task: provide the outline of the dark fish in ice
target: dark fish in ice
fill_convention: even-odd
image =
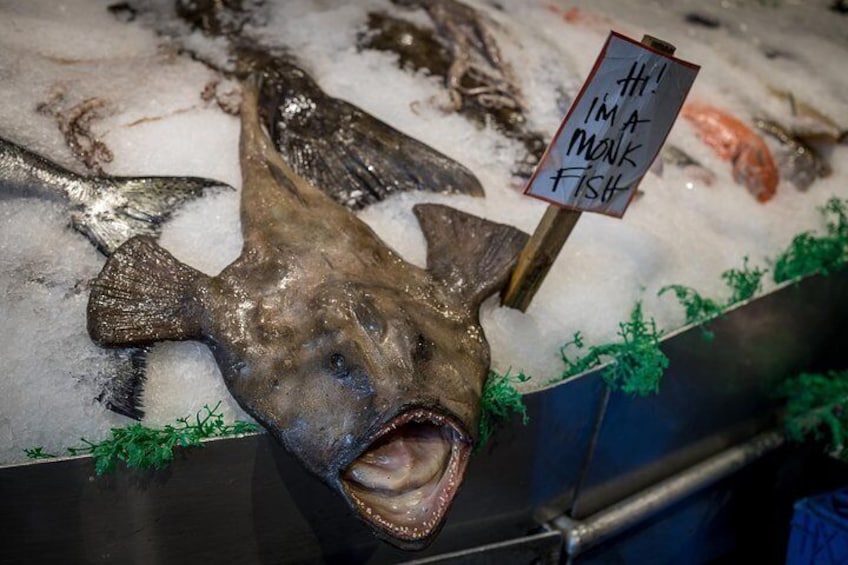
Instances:
[[[529,177],[547,147],[546,137],[528,127],[521,93],[516,81],[482,15],[474,8],[453,0],[395,0],[395,3],[411,7],[420,6],[428,13],[434,24],[434,28],[426,28],[410,21],[381,12],[370,12],[366,30],[358,36],[358,49],[369,49],[396,53],[400,67],[413,72],[422,70],[443,80],[451,101],[451,110],[458,112],[479,125],[491,124],[506,137],[522,142],[527,155],[516,165],[515,174]]]
[[[831,168],[817,152],[814,148],[776,122],[762,118],[754,119],[754,124],[761,132],[778,141],[781,149],[775,155],[780,176],[788,180],[800,190],[805,190],[818,178],[824,178],[831,174]]]
[[[221,73],[243,79],[252,74],[260,74],[263,80],[259,106],[262,120],[279,152],[296,173],[350,209],[358,209],[383,200],[393,193],[407,191],[425,191],[483,196],[484,192],[478,180],[467,168],[429,146],[410,137],[352,104],[326,94],[295,58],[283,50],[266,47],[241,33],[245,24],[261,25],[263,3],[259,0],[226,2],[196,1],[177,2],[177,13],[186,22],[210,36],[227,38],[230,43],[230,54],[236,62],[235,69],[224,69],[217,65],[207,63]]]
[[[848,143],[848,130],[837,123],[827,115],[795,96],[792,92],[767,85],[767,89],[771,95],[787,104],[793,119],[791,126],[792,134],[806,143],[811,144],[831,145]]]
[[[107,256],[130,238],[137,235],[159,236],[162,224],[180,207],[202,195],[232,188],[218,181],[189,177],[99,177],[78,175],[10,141],[0,138],[0,198],[17,197],[38,197],[49,200],[57,200],[69,205],[71,226],[86,236],[95,247]]]
[[[110,371],[96,375],[97,381],[101,383],[99,395],[94,399],[107,409],[135,420],[142,420],[145,414],[139,397],[146,379],[147,360],[148,348],[131,347],[113,350],[113,365]]]
[[[394,4],[411,8],[421,8],[427,13],[433,24],[436,33],[448,47],[451,57],[449,66],[445,74],[446,83],[454,109],[459,110],[463,104],[463,99],[467,97],[479,97],[481,103],[497,107],[520,108],[520,92],[512,76],[511,70],[502,55],[498,44],[487,22],[481,13],[472,7],[456,0],[392,0]],[[479,83],[472,86],[463,83],[469,79]]]
[[[662,176],[664,165],[667,164],[682,170],[691,178],[702,183],[707,186],[711,186],[715,180],[715,176],[713,172],[703,166],[700,162],[680,148],[672,144],[666,143],[663,146],[659,156],[654,162],[650,170],[658,176]]]
[[[527,237],[524,233],[437,204],[414,207],[428,244],[427,269],[412,266],[393,252],[358,217],[297,175],[282,159],[259,124],[257,87],[248,84],[243,95],[240,152],[243,180],[241,219],[245,245],[239,258],[213,278],[179,262],[150,238],[137,236],[116,251],[92,285],[88,311],[88,331],[96,343],[109,346],[143,345],[162,340],[201,340],[210,346],[230,391],[240,404],[309,469],[336,490],[378,535],[403,548],[421,548],[435,537],[458,488],[477,433],[481,392],[489,365],[489,349],[478,320],[480,302],[503,285]]]
[[[716,29],[722,26],[720,20],[706,13],[693,12],[685,13],[684,19],[687,23],[703,27],[709,29]]]
[[[240,36],[246,25],[261,26],[266,23],[267,15],[266,0],[177,0],[174,3],[176,15],[195,29],[199,29],[205,34],[216,37],[225,36],[231,38]]]

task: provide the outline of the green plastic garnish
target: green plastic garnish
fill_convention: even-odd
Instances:
[[[482,392],[481,403],[481,416],[478,431],[479,439],[477,444],[478,449],[488,442],[497,427],[510,418],[513,413],[521,414],[524,425],[528,420],[526,409],[521,393],[516,389],[515,384],[527,381],[531,378],[520,372],[514,376],[510,376],[510,369],[504,375],[500,374],[495,371],[490,371]]]
[[[802,373],[783,382],[778,388],[778,396],[787,399],[784,427],[788,439],[799,442],[808,439],[827,442],[828,450],[840,459],[848,460],[848,446],[844,445],[848,431],[848,371],[832,371],[826,374]]]
[[[584,355],[573,358],[569,357],[566,351],[572,347],[576,350],[583,350],[585,346],[581,332],[574,333],[571,341],[565,343],[560,349],[560,356],[566,368],[560,376],[550,380],[548,384],[555,384],[575,375],[580,374],[594,368],[602,363],[596,348],[606,346],[599,346],[591,347]]]
[[[827,274],[838,270],[848,264],[848,200],[841,200],[835,197],[829,200],[820,210],[825,218],[826,224],[826,235],[818,236],[810,232],[804,232],[795,236],[787,250],[781,253],[774,262],[773,277],[776,283],[799,279],[816,273]]]
[[[698,291],[693,288],[681,285],[669,285],[661,288],[657,296],[661,296],[671,290],[679,302],[685,308],[685,324],[690,324],[699,325],[704,338],[709,341],[714,338],[714,333],[703,325],[709,320],[718,316],[722,313],[722,306],[712,299],[702,296]]]
[[[26,456],[31,459],[48,459],[57,457],[57,455],[43,452],[44,448],[43,446],[33,448],[29,449],[24,449]]]
[[[763,276],[768,272],[767,269],[751,268],[748,263],[749,260],[747,256],[743,259],[743,267],[740,269],[730,269],[722,273],[721,277],[725,282],[731,291],[731,295],[724,307],[728,307],[751,298],[761,290]]]
[[[643,396],[658,392],[661,379],[669,363],[668,359],[658,346],[663,333],[657,329],[654,319],[644,317],[641,302],[637,302],[628,321],[620,323],[618,335],[622,341],[585,348],[580,333],[574,334],[574,339],[561,348],[561,355],[566,368],[562,376],[551,382],[558,382],[568,377],[593,368],[607,361],[611,362],[602,373],[603,380],[614,390],[620,390],[628,394]],[[586,349],[586,354],[573,359],[565,351],[572,346],[578,349]]]
[[[95,461],[95,471],[98,476],[111,473],[115,470],[118,460],[124,462],[127,467],[145,470],[165,468],[174,458],[175,447],[199,447],[202,439],[238,435],[258,431],[259,427],[255,424],[238,420],[232,424],[225,424],[222,414],[218,412],[221,402],[210,408],[206,405],[192,418],[178,418],[175,425],[167,425],[163,428],[153,428],[137,423],[122,427],[111,428],[110,437],[97,443],[81,437],[84,446],[67,448],[70,455],[91,455]],[[43,447],[25,450],[28,457],[35,458],[44,458],[52,456],[43,452]]]

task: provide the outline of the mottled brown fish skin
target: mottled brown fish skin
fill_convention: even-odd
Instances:
[[[361,221],[295,175],[279,157],[257,123],[245,123],[241,143],[243,175],[242,218],[245,243],[242,255],[213,281],[203,300],[208,316],[204,334],[210,337],[231,392],[250,413],[278,433],[289,448],[296,446],[307,466],[321,475],[338,472],[326,463],[347,458],[351,449],[382,424],[386,415],[393,415],[407,405],[444,406],[474,431],[477,425],[479,397],[490,358],[480,332],[473,331],[477,315],[453,299],[426,272],[401,260]],[[331,364],[334,355],[344,356],[348,374],[342,377]],[[428,363],[440,367],[437,375],[425,369]]]
[[[430,524],[414,535],[407,528],[368,519],[341,476],[379,435],[414,411],[418,427],[398,439],[399,443],[429,441],[451,456],[451,487],[431,483],[453,497],[453,483],[460,479],[478,424],[481,392],[489,368],[489,349],[478,321],[479,304],[504,283],[527,235],[437,204],[415,207],[429,245],[427,270],[404,262],[352,213],[296,175],[276,152],[259,124],[256,88],[247,85],[244,96],[240,148],[243,181],[241,218],[245,244],[239,258],[214,278],[183,265],[149,239],[134,238],[115,253],[92,286],[88,317],[91,338],[103,345],[140,344],[158,340],[199,339],[210,345],[233,397],[309,469],[341,492],[352,506],[379,534],[404,547],[420,547],[431,540],[443,521],[443,513],[424,514]],[[368,464],[360,464],[354,475],[373,482]],[[356,491],[370,496],[369,484]],[[428,452],[423,448],[402,453]]]

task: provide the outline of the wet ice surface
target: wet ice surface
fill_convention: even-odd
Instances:
[[[717,174],[715,186],[702,186],[668,164],[661,179],[649,173],[642,185],[645,195],[632,204],[623,220],[584,214],[527,314],[498,307],[495,299],[484,304],[482,318],[496,370],[520,369],[534,376],[530,389],[561,373],[557,349],[579,329],[592,344],[611,340],[637,299],[664,329],[679,327],[684,314],[671,297],[654,297],[663,284],[688,284],[713,297],[727,296],[718,274],[748,257],[757,266],[786,246],[795,233],[820,226],[817,207],[834,195],[848,197],[846,147],[835,148],[830,160],[835,174],[801,193],[783,182],[774,200],[762,206],[732,180],[730,167],[696,139],[689,125],[679,121],[668,138]],[[122,24],[106,10],[106,2],[28,3],[0,1],[0,134],[79,172],[82,168],[69,151],[52,118],[35,111],[60,88],[68,107],[95,96],[106,101],[92,128],[115,154],[103,170],[115,175],[196,175],[240,185],[237,157],[238,120],[199,96],[215,74],[199,63],[178,55],[174,43],[156,36],[142,23]],[[768,85],[790,91],[842,124],[847,124],[845,58],[848,54],[847,19],[825,9],[829,2],[782,2],[779,9],[753,2],[526,2],[511,0],[501,12],[484,4],[507,59],[522,82],[532,128],[551,136],[563,113],[556,90],[575,93],[604,42],[610,23],[568,23],[561,16],[576,5],[587,13],[612,17],[614,28],[638,39],[645,31],[677,45],[679,56],[703,66],[692,95],[726,108],[745,120],[759,114],[791,122],[788,105],[768,93]],[[0,197],[0,354],[4,371],[0,383],[0,464],[23,460],[22,448],[40,446],[56,454],[82,436],[94,439],[129,420],[106,411],[94,400],[115,356],[91,344],[85,330],[86,283],[98,272],[104,261],[83,237],[67,228],[67,217],[59,204]],[[267,27],[250,30],[267,42],[286,45],[329,93],[345,99],[463,163],[477,175],[488,193],[485,199],[404,194],[361,212],[361,217],[407,259],[423,266],[427,250],[410,208],[420,201],[441,202],[531,232],[546,206],[525,196],[509,172],[522,149],[519,143],[439,109],[447,99],[436,78],[400,71],[388,53],[356,51],[355,42],[370,10],[382,10],[426,24],[426,18],[377,0],[353,3],[295,0],[268,6]],[[148,424],[164,424],[220,401],[227,420],[245,417],[226,390],[209,351],[198,343],[156,345],[151,353],[143,403]],[[238,195],[231,192],[190,204],[165,227],[160,243],[185,262],[213,275],[239,255]],[[724,25],[715,31],[682,23],[688,10],[714,17]],[[219,58],[221,46],[195,35],[179,40]],[[764,53],[779,49],[786,53],[770,60]]]

